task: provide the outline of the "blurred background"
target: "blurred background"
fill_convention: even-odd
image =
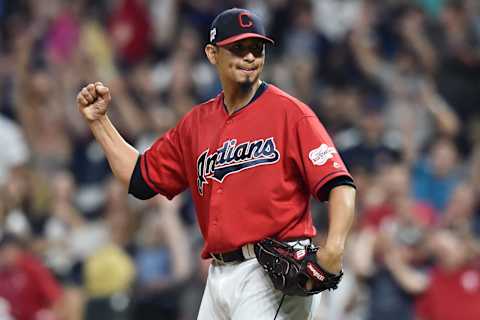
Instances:
[[[108,113],[124,137],[142,151],[195,105],[216,95],[221,87],[203,52],[210,22],[220,11],[234,6],[247,7],[262,17],[277,46],[268,47],[263,79],[276,85],[310,105],[332,135],[358,186],[357,219],[346,250],[344,280],[335,294],[325,293],[317,320],[371,320],[378,319],[467,320],[480,319],[480,110],[480,0],[457,0],[377,1],[369,0],[264,0],[226,1],[204,0],[0,0],[0,320],[110,319],[195,320],[210,263],[198,258],[202,242],[188,192],[169,202],[159,197],[143,202],[134,199],[112,178],[106,159],[76,109],[76,94],[83,85],[99,80],[111,88],[114,102]],[[327,228],[327,214],[324,204],[312,204],[321,242]]]

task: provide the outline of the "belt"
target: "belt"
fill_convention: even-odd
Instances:
[[[210,253],[210,256],[217,262],[222,264],[229,263],[238,262],[242,262],[256,257],[255,252],[255,244],[247,244],[235,250],[227,252],[221,253]],[[306,245],[311,243],[311,239],[303,239],[299,240],[286,242],[291,245],[299,244]]]
[[[250,259],[255,258],[254,248],[255,244],[247,244],[235,250],[227,252],[221,253],[210,253],[210,255],[216,262],[223,263],[242,262]]]

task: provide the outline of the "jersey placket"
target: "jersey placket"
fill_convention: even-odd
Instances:
[[[209,215],[211,222],[208,233],[209,241],[211,243],[222,243],[222,232],[225,232],[221,228],[221,221],[225,216],[221,216],[229,213],[222,212],[221,208],[224,200],[224,188],[221,183],[214,180],[211,181],[211,186],[209,202]],[[235,113],[234,115],[228,116],[226,118],[217,140],[215,146],[212,150],[217,150],[222,147],[222,144],[229,139],[234,137],[229,136],[229,132],[231,132],[231,128],[234,122],[233,118],[235,117]]]

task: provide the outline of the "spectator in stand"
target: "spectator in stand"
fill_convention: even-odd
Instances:
[[[142,238],[141,244],[136,254],[135,261],[137,269],[137,280],[134,297],[133,318],[138,319],[152,320],[156,319],[161,320],[177,319],[181,313],[180,298],[180,288],[185,285],[191,273],[191,259],[192,251],[190,241],[180,219],[180,205],[183,199],[176,199],[170,202],[163,198],[158,197],[151,200],[153,208],[146,212],[146,216],[140,229],[140,234]]]
[[[76,229],[85,224],[84,219],[74,203],[74,197],[76,189],[75,183],[71,174],[66,171],[58,171],[52,178],[50,182],[50,188],[51,198],[49,208],[49,216],[46,222],[43,238],[45,239],[45,249],[43,253],[44,259],[47,264],[60,280],[68,282],[72,266],[76,262],[73,256],[71,242],[72,236]]]
[[[48,212],[46,204],[46,196],[47,196],[45,180],[30,166],[26,166],[17,170],[11,170],[5,185],[4,198],[6,211],[4,224],[0,226],[4,231],[12,233],[25,240],[31,240],[32,248],[36,250],[36,240],[40,238],[43,234],[46,221],[48,217]]]
[[[478,1],[458,0],[446,0],[437,22],[437,28],[434,33],[439,60],[436,78],[441,92],[452,105],[462,120],[468,123],[474,119],[473,115],[479,116],[478,107],[480,100],[478,93],[480,89],[480,35],[478,27]]]
[[[4,234],[0,240],[0,301],[3,301],[2,305],[4,310],[8,310],[11,319],[22,320],[57,319],[61,319],[62,315],[62,291],[59,285],[53,276],[43,264],[23,247],[18,238],[10,234]]]
[[[73,54],[77,49],[78,40],[79,40],[80,27],[78,15],[81,4],[78,2],[66,5],[66,3],[60,4],[57,15],[53,18],[45,39],[45,50],[49,59],[50,59],[57,64],[69,63],[72,59]]]
[[[4,185],[9,174],[9,171],[22,166],[26,163],[29,157],[29,150],[26,143],[21,129],[17,123],[1,115],[0,116],[0,150],[2,150],[0,157],[0,185]]]
[[[146,58],[152,47],[152,28],[149,13],[144,0],[123,0],[114,2],[115,7],[110,17],[110,29],[114,47],[117,51],[119,57],[126,66],[131,66]]]
[[[362,113],[362,101],[359,88],[351,84],[344,82],[340,82],[324,88],[319,96],[318,107],[315,111],[320,119],[325,122],[325,126],[333,133],[335,142],[340,150],[352,146],[355,142],[352,132],[355,133]]]
[[[474,228],[477,238],[480,238],[480,184],[480,121],[477,126],[479,130],[477,135],[472,137],[472,142],[474,140],[473,151],[469,160],[470,171],[469,173],[471,178],[470,183],[474,191],[475,205]]]
[[[435,259],[435,265],[429,274],[424,292],[418,298],[416,304],[416,313],[419,320],[475,320],[480,319],[480,278],[480,267],[478,255],[474,255],[472,251],[471,239],[465,238],[453,231],[446,229],[440,229],[433,234],[430,240],[431,249]]]
[[[428,155],[417,160],[413,165],[413,193],[418,200],[426,202],[435,208],[440,215],[443,212],[455,188],[462,181],[462,169],[457,148],[453,141],[447,138],[439,138],[433,142]]]
[[[106,196],[105,207],[100,220],[108,238],[98,245],[96,250],[83,261],[83,282],[87,298],[85,320],[99,320],[103,319],[122,320],[128,316],[130,304],[129,292],[132,287],[134,281],[136,270],[132,256],[136,249],[133,243],[133,233],[136,228],[132,207],[128,203],[123,186],[114,180],[110,180],[106,186]]]
[[[478,205],[478,200],[476,197],[475,188],[469,183],[462,183],[455,188],[449,201],[441,221],[442,226],[450,228],[454,230],[459,234],[465,236],[476,237],[480,237],[480,225],[479,216],[477,215]]]
[[[387,95],[386,125],[391,134],[396,134],[402,142],[407,159],[414,159],[424,146],[437,134],[455,137],[459,130],[459,122],[456,115],[448,104],[438,93],[426,70],[433,69],[432,63],[435,59],[434,51],[430,42],[424,37],[425,31],[422,14],[415,7],[411,8],[407,6],[393,22],[398,38],[399,43],[393,53],[392,62],[381,55],[381,48],[374,41],[374,27],[375,19],[370,11],[364,10],[359,18],[358,24],[352,33],[350,41],[357,63],[366,76],[374,80],[383,87]]]
[[[425,204],[415,201],[410,194],[409,168],[403,164],[392,164],[382,169],[382,188],[384,192],[384,202],[376,207],[365,209],[362,220],[359,233],[355,240],[352,251],[353,269],[359,276],[365,279],[367,284],[371,289],[366,319],[371,320],[384,319],[397,320],[411,320],[413,315],[413,307],[415,288],[411,283],[415,283],[415,279],[403,279],[407,285],[398,279],[392,262],[396,259],[404,259],[408,265],[414,265],[420,254],[423,240],[422,236],[434,222],[435,214],[432,208]]]
[[[360,169],[373,174],[383,166],[396,161],[399,161],[401,157],[401,146],[398,142],[390,141],[386,131],[383,110],[383,102],[378,98],[370,97],[372,98],[364,97],[363,102],[363,111],[360,117],[359,123],[350,146],[340,151],[345,162],[350,169],[355,171]]]

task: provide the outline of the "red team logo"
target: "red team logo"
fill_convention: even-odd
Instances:
[[[238,15],[238,17],[239,23],[242,28],[249,28],[253,26],[253,22],[251,16],[247,13],[243,12]]]
[[[200,154],[197,160],[197,182],[199,194],[203,196],[203,186],[208,183],[206,179],[212,179],[222,183],[226,176],[250,168],[262,165],[272,164],[278,162],[280,158],[280,154],[276,147],[273,136],[269,138],[245,142],[237,145],[237,139],[228,140],[224,142],[222,147],[218,149],[213,153],[209,155],[209,148]]]

